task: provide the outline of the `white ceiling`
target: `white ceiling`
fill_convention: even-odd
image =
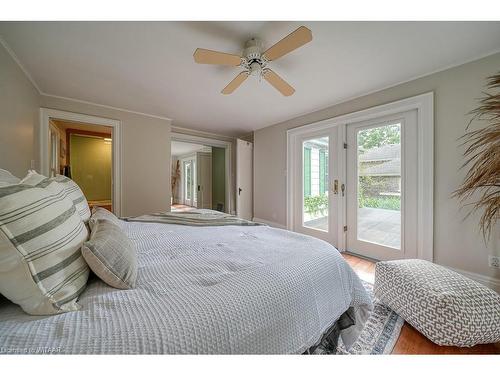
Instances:
[[[295,117],[352,98],[496,52],[500,50],[500,22],[149,22],[0,22],[0,33],[43,93],[87,101],[170,118],[174,125],[231,135],[241,134]],[[251,77],[231,96],[220,95],[221,89],[240,71],[236,68],[195,64],[192,57],[194,50],[199,47],[233,53],[240,53],[246,40],[256,36],[262,38],[266,46],[270,46],[302,24],[313,30],[313,42],[272,63],[272,68],[296,88],[296,93],[290,97],[283,97],[266,82]]]
[[[180,156],[185,155],[196,152],[197,151],[210,152],[211,154],[211,147],[202,145],[176,141],[172,141],[171,144],[171,152],[172,156]]]

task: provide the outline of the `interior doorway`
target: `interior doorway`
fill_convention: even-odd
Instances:
[[[226,170],[225,151],[223,148],[202,144],[178,141],[171,141],[171,148],[172,172],[171,179],[172,199],[171,197],[172,211],[184,211],[189,208],[211,209],[226,212],[228,205],[226,201]]]
[[[40,173],[47,176],[52,176],[59,174],[72,178],[81,188],[91,207],[98,206],[108,209],[119,216],[121,208],[121,192],[120,121],[56,110],[41,108],[40,157],[41,162]]]
[[[72,122],[51,118],[49,122],[51,135],[50,142],[51,165],[50,176],[61,174],[74,180],[82,190],[91,208],[97,206],[112,210],[112,128],[107,126]]]

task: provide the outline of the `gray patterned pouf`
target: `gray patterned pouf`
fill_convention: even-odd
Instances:
[[[500,341],[500,295],[494,291],[447,268],[422,260],[399,260],[395,261],[380,262],[376,264],[374,292],[376,297],[406,320],[410,324],[433,342],[439,345],[468,347],[483,343],[494,343]]]

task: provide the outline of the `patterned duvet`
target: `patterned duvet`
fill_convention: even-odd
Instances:
[[[29,316],[15,305],[4,301],[0,306],[0,353],[146,354],[169,353],[301,353],[318,342],[325,331],[352,305],[357,324],[341,332],[343,342],[348,346],[356,339],[371,309],[371,301],[360,281],[335,248],[325,242],[306,236],[265,226],[194,227],[164,224],[124,222],[122,227],[137,247],[139,266],[137,286],[134,290],[116,290],[95,279],[89,280],[88,287],[78,300],[82,310],[51,316]]]

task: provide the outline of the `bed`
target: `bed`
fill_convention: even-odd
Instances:
[[[96,278],[91,278],[86,289],[79,298],[81,310],[52,316],[29,316],[17,306],[5,300],[0,305],[0,353],[135,354],[176,354],[187,353],[226,354],[276,354],[303,353],[315,345],[346,311],[352,311],[354,324],[341,331],[342,342],[348,347],[355,341],[367,318],[372,307],[370,299],[357,276],[335,248],[323,241],[307,236],[265,226],[230,226],[198,227],[179,225],[122,221],[122,228],[135,245],[138,253],[139,270],[136,289],[120,290],[108,286]]]

